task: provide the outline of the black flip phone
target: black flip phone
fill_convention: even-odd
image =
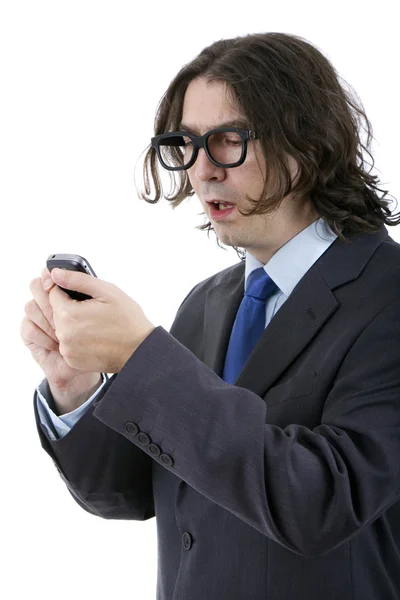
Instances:
[[[88,261],[83,257],[79,255],[69,254],[54,254],[48,256],[46,263],[47,268],[51,272],[53,268],[58,268],[87,273],[97,278],[97,276]],[[72,290],[68,290],[60,286],[59,287],[64,291],[74,300],[81,300],[92,299],[92,297],[83,293]]]

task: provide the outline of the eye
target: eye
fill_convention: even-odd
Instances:
[[[242,145],[242,138],[238,135],[234,133],[226,132],[221,132],[211,135],[209,142],[212,144],[217,144],[221,146],[231,147],[235,148]]]

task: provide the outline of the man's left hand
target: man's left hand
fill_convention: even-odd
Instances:
[[[131,298],[115,285],[84,273],[58,269],[53,269],[50,276],[56,285],[49,291],[49,301],[53,311],[54,326],[59,343],[59,351],[72,368],[88,372],[118,373],[133,353],[144,340],[156,327],[148,320],[140,306]],[[92,296],[92,299],[81,301],[73,300],[59,286]]]

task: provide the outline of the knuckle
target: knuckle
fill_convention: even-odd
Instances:
[[[24,309],[25,313],[27,316],[31,316],[33,313],[36,307],[36,301],[34,300],[29,300],[25,305]]]
[[[35,327],[32,321],[31,321],[26,317],[25,317],[22,322],[20,328],[20,333],[21,337],[25,340],[30,340],[32,337],[35,331]]]
[[[69,365],[71,361],[73,361],[74,354],[72,349],[67,343],[63,342],[60,339],[59,349],[60,347],[60,352]]]
[[[72,348],[72,343],[73,339],[70,333],[64,333],[62,337],[63,340],[65,345],[67,346],[68,350],[71,350]]]
[[[38,285],[38,283],[41,283],[41,279],[40,278],[36,278],[30,281],[29,288],[33,294]]]
[[[59,342],[63,344],[63,348],[64,348],[66,352],[70,352],[72,339],[71,335],[66,332],[62,329],[56,331],[56,332]]]
[[[74,369],[78,368],[79,364],[79,361],[71,354],[67,354],[69,355],[64,355],[64,358],[69,367],[73,368]]]
[[[73,356],[72,352],[68,349],[64,352],[64,356],[68,361],[70,364],[73,360]]]
[[[24,339],[26,336],[26,331],[27,319],[25,316],[21,323],[20,328],[20,334]]]
[[[69,316],[69,311],[63,308],[62,307],[59,311],[59,315],[60,317],[63,321],[68,322]]]
[[[60,329],[60,334],[64,334],[64,329],[67,324],[68,327],[68,322],[64,313],[64,311],[60,310],[56,312],[58,326]],[[54,318],[54,309],[53,311],[53,320]]]

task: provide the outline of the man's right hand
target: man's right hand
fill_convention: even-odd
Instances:
[[[25,316],[21,324],[20,333],[24,343],[29,349],[34,359],[42,369],[47,379],[55,401],[60,414],[74,410],[88,398],[100,384],[102,376],[98,373],[86,372],[72,368],[67,363],[59,351],[59,345],[55,329],[52,324],[53,318],[52,308],[49,302],[49,293],[54,285],[49,270],[45,267],[42,271],[40,278],[33,279],[29,286],[34,298],[25,305]],[[44,286],[47,280],[51,283],[50,287],[46,290]]]

